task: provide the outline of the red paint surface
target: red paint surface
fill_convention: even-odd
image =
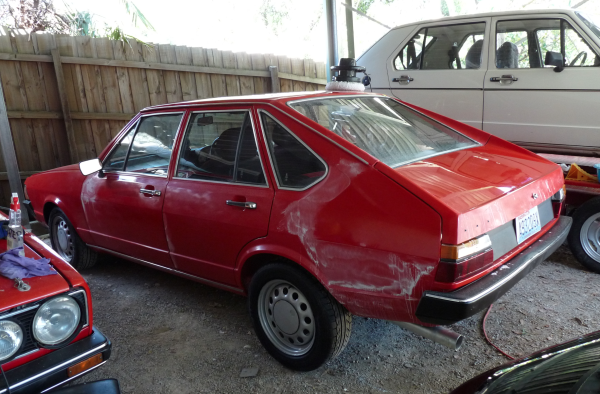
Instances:
[[[562,174],[558,166],[529,152],[474,128],[424,110],[417,109],[479,142],[481,146],[438,156],[395,169],[390,168],[357,147],[290,108],[286,102],[304,97],[328,97],[336,93],[288,94],[215,99],[151,107],[145,113],[181,110],[252,109],[257,137],[269,186],[263,188],[177,179],[173,178],[177,151],[182,139],[182,129],[178,133],[168,176],[153,186],[165,193],[154,202],[140,199],[138,188],[150,181],[130,178],[130,189],[118,179],[97,179],[96,173],[86,178],[76,172],[56,171],[30,177],[26,183],[36,212],[51,196],[75,204],[67,208],[74,214],[77,229],[101,246],[222,284],[245,292],[251,268],[245,262],[270,261],[274,257],[285,258],[301,266],[321,282],[336,299],[357,315],[383,319],[418,322],[413,314],[424,290],[447,291],[475,280],[508,261],[518,250],[512,251],[495,262],[492,267],[460,283],[442,284],[434,282],[442,242],[455,244],[466,241],[509,221],[548,198],[563,186]],[[305,191],[282,190],[277,187],[257,117],[258,108],[269,112],[313,149],[328,165],[327,177]],[[250,201],[258,203],[256,211],[226,205],[225,200]],[[58,180],[76,185],[65,192],[52,184]],[[552,226],[553,222],[521,246],[526,247]],[[118,136],[99,156],[104,158]],[[157,253],[147,253],[149,246]]]

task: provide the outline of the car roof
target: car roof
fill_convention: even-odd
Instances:
[[[214,104],[244,104],[251,103],[255,104],[260,103],[272,103],[276,102],[284,104],[289,101],[307,98],[311,98],[354,95],[369,95],[386,97],[382,94],[366,92],[340,91],[333,92],[327,91],[304,91],[302,92],[288,92],[256,95],[234,96],[229,96],[196,100],[156,105],[142,109],[141,112],[153,111],[159,109],[173,109]]]
[[[483,17],[513,16],[522,15],[551,14],[568,14],[572,15],[576,10],[572,9],[533,9],[531,10],[517,10],[511,11],[493,12],[463,15],[418,21],[400,25],[392,29],[393,30],[405,27],[418,25],[433,22],[446,22]]]

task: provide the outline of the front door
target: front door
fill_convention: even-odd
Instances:
[[[150,262],[168,267],[172,266],[165,234],[162,210],[168,182],[167,175],[174,142],[183,114],[179,113],[155,114],[142,116],[138,122],[115,146],[103,163],[103,171],[89,176],[84,183],[82,191],[82,200],[90,230],[97,246]]]
[[[600,51],[578,26],[565,15],[550,14],[545,17],[528,17],[492,18],[494,36],[489,51],[490,62],[485,80],[483,130],[533,150],[571,152],[576,154],[597,152],[600,145],[600,113],[597,108],[600,101]],[[553,66],[545,66],[544,62],[547,52],[561,53],[566,65],[562,71],[556,72]]]
[[[177,270],[227,285],[235,285],[234,270],[238,254],[245,245],[253,240],[267,235],[269,220],[274,193],[266,178],[251,111],[247,108],[226,110],[205,110],[191,113],[180,150],[177,167],[168,186],[163,210],[166,230],[172,258]]]
[[[395,96],[402,100],[452,118],[478,128],[482,127],[483,103],[483,85],[487,64],[488,27],[490,18],[477,18],[467,23],[426,24],[422,26],[412,38],[391,55],[387,62],[390,89]]]

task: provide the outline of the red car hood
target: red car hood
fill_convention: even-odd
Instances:
[[[31,286],[31,290],[23,292],[14,287],[14,281],[0,275],[0,313],[18,306],[26,304],[58,294],[63,293],[69,290],[69,284],[59,272],[57,275],[53,275],[30,278],[26,278],[24,281]],[[25,246],[27,257],[41,258],[27,246]],[[0,250],[6,250],[6,240],[0,241]]]
[[[486,145],[445,154],[391,170],[384,170],[381,162],[376,166],[435,209],[442,217],[442,242],[456,244],[472,239],[513,219],[549,198],[561,188],[564,182],[562,171],[559,166],[513,144],[492,136]]]

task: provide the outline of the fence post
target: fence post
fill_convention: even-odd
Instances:
[[[281,90],[280,85],[280,81],[278,75],[278,67],[276,66],[269,66],[269,70],[271,78],[272,88],[272,93],[279,93]]]
[[[21,203],[25,200],[17,160],[13,138],[8,117],[7,110],[2,83],[0,83],[0,143],[7,172],[7,175],[11,191],[17,193]],[[22,209],[23,214],[21,218],[23,227],[27,230],[30,230],[29,219],[25,209]]]
[[[71,163],[76,163],[78,160],[77,152],[75,142],[75,137],[72,119],[68,103],[63,69],[58,48],[53,48],[51,51],[57,82],[58,91],[62,110],[69,148]]]

